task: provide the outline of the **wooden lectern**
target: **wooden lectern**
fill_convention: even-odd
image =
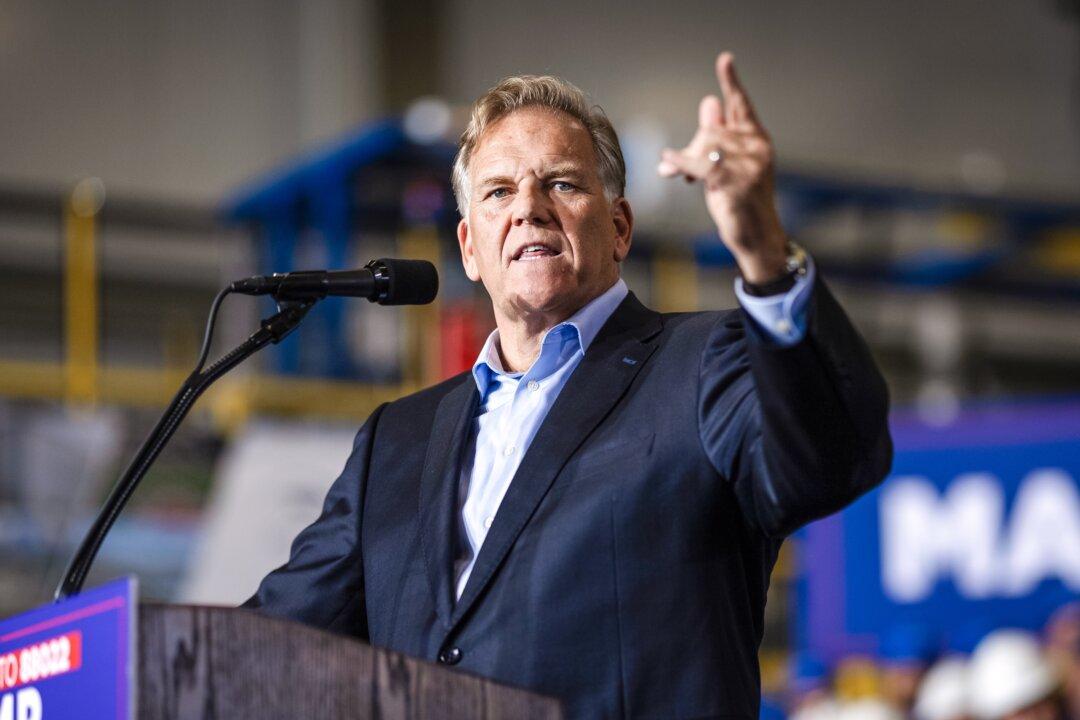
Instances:
[[[138,610],[137,659],[138,676],[137,717],[143,720],[179,720],[194,718],[321,720],[378,718],[388,720],[499,718],[553,720],[563,717],[558,701],[319,630],[245,610],[232,608],[141,603]]]

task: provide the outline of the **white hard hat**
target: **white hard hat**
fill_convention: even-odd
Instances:
[[[864,699],[844,704],[839,713],[835,716],[840,720],[903,720],[904,716],[899,711],[882,701],[874,699]]]
[[[971,713],[980,720],[994,720],[1031,705],[1050,696],[1057,686],[1058,681],[1053,669],[1042,653],[1035,637],[1028,633],[1016,630],[1000,630],[990,634],[978,644],[972,656],[969,668],[969,700]]]
[[[917,720],[954,720],[968,715],[968,668],[965,661],[957,657],[950,657],[937,662],[927,673],[920,684],[914,707],[914,715]]]
[[[839,712],[839,708],[837,703],[830,699],[817,702],[802,708],[796,711],[790,715],[789,720],[836,720]]]

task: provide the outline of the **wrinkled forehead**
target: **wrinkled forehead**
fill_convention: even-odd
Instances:
[[[577,167],[578,172],[593,173],[597,172],[597,157],[591,136],[581,121],[559,110],[539,107],[526,107],[511,112],[491,124],[482,134],[469,162],[474,182],[480,173],[497,172],[508,172],[515,168],[539,168],[557,164]]]

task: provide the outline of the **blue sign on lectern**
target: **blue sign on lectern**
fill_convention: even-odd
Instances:
[[[0,622],[0,720],[132,720],[135,716],[134,644],[137,585],[134,578],[123,578],[57,603],[39,608]]]
[[[914,629],[934,639],[936,646],[963,651],[982,633],[1002,625],[1038,630],[1055,609],[1080,599],[1080,402],[1073,400],[970,406],[948,427],[929,427],[913,413],[897,412],[891,422],[896,451],[892,473],[882,485],[839,514],[810,525],[799,535],[798,645],[823,659],[878,651],[880,641],[898,629]]]

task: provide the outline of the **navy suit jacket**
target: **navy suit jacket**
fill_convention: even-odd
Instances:
[[[459,459],[476,412],[479,394],[469,373],[378,408],[360,430],[344,470],[329,491],[321,516],[295,539],[288,563],[267,576],[246,606],[361,638],[382,646],[560,698],[569,717],[757,718],[759,698],[758,650],[769,578],[782,538],[800,525],[839,509],[883,479],[891,464],[886,387],[863,342],[820,280],[809,305],[807,337],[792,348],[773,347],[751,336],[741,311],[658,315],[630,294],[603,327],[541,425],[499,508],[460,600],[455,602],[452,570],[457,548]]]

